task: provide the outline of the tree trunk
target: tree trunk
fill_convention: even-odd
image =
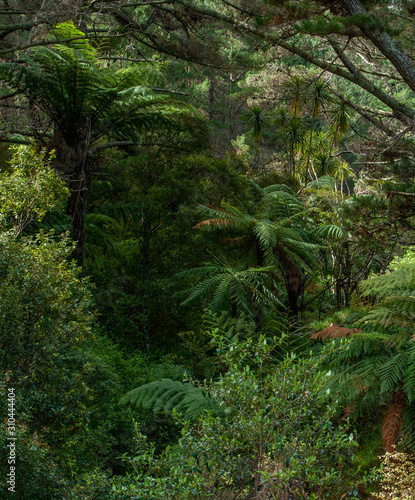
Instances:
[[[84,258],[85,232],[85,220],[88,198],[88,189],[90,185],[92,172],[90,166],[85,162],[79,162],[75,170],[75,173],[70,180],[70,195],[67,206],[67,214],[71,216],[72,238],[76,245],[71,257],[76,261],[77,265],[82,266]]]
[[[284,278],[288,297],[288,305],[290,318],[295,322],[298,318],[298,297],[299,297],[303,282],[300,272],[293,262],[288,257],[281,246],[278,243],[275,247],[275,251],[285,265],[285,274]]]
[[[298,295],[299,297],[298,291],[293,285],[288,276],[286,280],[286,286],[288,297],[288,305],[290,313],[290,319],[294,320],[295,321],[298,317],[298,311],[299,313],[298,304]]]
[[[147,220],[143,220],[143,241],[141,249],[141,265],[143,284],[143,329],[145,352],[147,356],[150,354],[151,343],[151,339],[149,319],[149,295],[150,273],[150,248],[152,232],[151,223]]]
[[[386,31],[382,31],[372,27],[366,20],[357,23],[358,26],[365,35],[393,65],[411,89],[415,92],[415,67],[412,60],[408,56]],[[341,0],[341,3],[346,11],[350,16],[355,16],[360,14],[367,15],[367,12],[359,0]]]
[[[81,134],[82,140],[71,141],[68,137],[64,138],[61,132],[56,126],[53,140],[50,145],[50,149],[55,149],[57,153],[57,158],[55,167],[59,175],[69,183],[70,196],[69,196],[66,213],[71,216],[72,237],[76,246],[71,256],[79,266],[83,266],[85,239],[85,219],[88,201],[88,191],[90,187],[92,178],[92,165],[88,158],[88,154],[90,146],[91,128],[90,120],[86,120]]]

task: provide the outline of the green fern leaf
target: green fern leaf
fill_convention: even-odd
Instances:
[[[184,383],[167,379],[162,380],[149,383],[134,389],[121,398],[121,402],[125,404],[130,403],[139,408],[152,411],[155,413],[164,413],[170,416],[174,411],[184,414],[186,419],[193,420],[199,417],[203,412],[208,410],[218,415],[223,415],[223,410],[214,399],[207,397],[201,389],[189,383]]]

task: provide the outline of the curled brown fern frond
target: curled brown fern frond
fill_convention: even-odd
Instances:
[[[395,448],[394,447],[395,442],[402,425],[402,416],[406,401],[406,395],[402,388],[399,388],[393,395],[388,408],[384,416],[382,428],[382,439],[386,452],[393,453]]]
[[[354,334],[363,331],[355,328],[351,329],[337,325],[331,324],[329,326],[322,330],[318,332],[313,333],[310,337],[312,339],[318,339],[324,341],[328,338],[339,338],[353,335]]]

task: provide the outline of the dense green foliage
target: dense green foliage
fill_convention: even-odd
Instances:
[[[415,75],[412,3],[404,0],[274,1],[252,0],[78,1],[67,2],[8,0],[0,11],[0,352],[0,468],[3,479],[0,497],[24,499],[211,499],[224,500],[412,498],[415,445],[414,164]]]

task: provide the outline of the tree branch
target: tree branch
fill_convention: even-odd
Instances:
[[[244,31],[258,37],[267,42],[280,47],[298,56],[316,66],[329,72],[345,79],[365,90],[385,104],[394,111],[394,117],[406,125],[408,125],[408,120],[415,120],[415,110],[404,104],[377,87],[360,73],[356,71],[353,73],[347,69],[322,60],[315,56],[308,50],[303,49],[281,37],[266,33],[257,28],[252,26],[245,22],[241,22],[231,16],[217,12],[185,0],[175,0],[175,2],[204,15],[221,21],[232,27],[236,31]],[[415,71],[413,83],[415,87]],[[394,58],[390,61],[394,64]]]
[[[370,27],[370,23],[366,22],[356,23],[362,32],[394,66],[411,89],[415,92],[415,68],[412,62],[408,56],[391,37],[388,33]],[[354,16],[358,14],[368,16],[367,12],[358,0],[340,0],[341,4],[350,16]]]

